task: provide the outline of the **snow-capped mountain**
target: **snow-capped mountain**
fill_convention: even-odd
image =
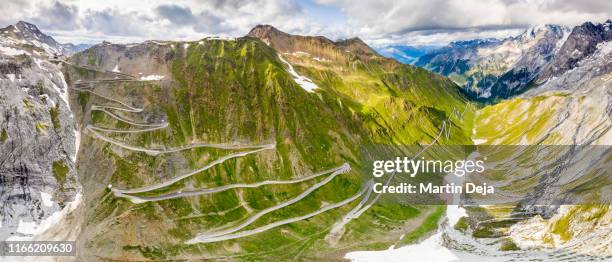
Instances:
[[[612,20],[608,20],[604,23],[600,24],[595,24],[588,22],[574,28],[563,43],[556,51],[552,60],[541,72],[537,82],[542,83],[553,77],[557,77],[574,68],[584,59],[597,52],[601,44],[612,40]]]
[[[552,60],[570,34],[569,28],[555,25],[540,25],[529,28],[519,35],[500,40],[493,39],[473,40],[452,43],[448,46],[420,58],[416,65],[421,66],[449,77],[458,84],[462,86],[467,93],[475,97],[486,99],[505,98],[521,92],[526,88],[531,81],[535,79],[542,67]]]
[[[90,45],[83,44],[75,45],[71,43],[65,44],[58,43],[53,37],[46,35],[40,31],[36,25],[24,21],[20,21],[14,25],[10,25],[4,28],[0,29],[0,44],[2,48],[1,52],[8,55],[12,54],[25,52],[30,53],[35,52],[34,55],[41,56],[39,55],[49,56],[68,55],[86,49]],[[34,47],[41,49],[45,52],[40,52],[42,50],[33,50]],[[22,51],[14,51],[22,48]]]
[[[49,239],[62,236],[72,230],[65,231],[60,235],[49,236],[48,230],[63,222],[63,218],[79,204],[80,189],[75,170],[76,155],[79,137],[69,104],[68,87],[60,66],[49,60],[57,55],[67,52],[66,48],[56,42],[53,38],[42,33],[33,25],[23,21],[0,30],[0,109],[2,116],[0,123],[0,152],[4,152],[0,161],[0,179],[1,183],[0,200],[3,204],[0,209],[0,240]]]

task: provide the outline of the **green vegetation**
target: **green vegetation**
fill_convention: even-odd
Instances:
[[[65,164],[63,160],[57,160],[52,163],[52,168],[53,174],[57,182],[60,186],[60,191],[63,190],[67,177],[67,175],[69,171],[69,167]]]
[[[497,237],[498,235],[492,228],[488,227],[480,227],[473,230],[472,236],[476,238],[490,238]]]
[[[572,223],[584,222],[597,223],[608,211],[610,205],[581,205],[573,207],[566,213],[561,216],[561,218],[555,221],[552,226],[551,232],[555,234],[559,235],[562,241],[566,241],[571,239],[575,231],[570,229]]]
[[[466,217],[461,217],[454,226],[454,230],[455,229],[462,232],[466,232],[469,226],[469,225],[468,221]]]
[[[36,122],[35,125],[35,127],[38,133],[41,134],[46,134],[46,132],[48,128],[48,124],[47,124],[43,122]]]
[[[87,92],[78,92],[78,101],[81,106],[82,110],[85,110],[86,105],[89,100],[90,94]]]
[[[399,144],[428,144],[433,142],[445,121],[449,137],[443,136],[435,143],[448,144],[466,144],[470,142],[471,128],[475,107],[459,94],[457,87],[450,81],[421,69],[384,60],[363,60],[347,57],[326,65],[316,64],[311,60],[286,57],[300,74],[309,77],[321,88],[315,93],[308,93],[296,84],[275,51],[263,42],[250,38],[244,38],[234,41],[204,40],[202,44],[191,44],[188,49],[161,45],[151,48],[158,56],[167,58],[173,82],[117,83],[107,84],[113,95],[125,102],[146,106],[143,113],[120,113],[136,121],[152,122],[162,114],[169,124],[168,128],[149,132],[126,134],[107,134],[112,138],[127,144],[155,148],[173,147],[193,143],[225,143],[237,141],[243,144],[259,144],[276,142],[276,149],[229,160],[167,187],[137,195],[150,196],[229,184],[294,178],[349,163],[353,169],[348,173],[340,175],[297,203],[265,215],[246,229],[251,229],[279,220],[303,215],[354,195],[362,185],[360,177],[360,146],[374,143]],[[109,190],[104,190],[89,222],[113,220],[104,230],[89,233],[97,237],[90,243],[97,246],[112,243],[147,259],[169,260],[178,254],[214,254],[226,259],[257,260],[280,256],[285,260],[314,259],[335,255],[323,241],[331,226],[358,203],[359,199],[343,207],[326,212],[309,219],[290,224],[249,237],[217,243],[185,245],[185,241],[202,232],[211,231],[244,221],[255,212],[295,197],[319,180],[291,185],[278,185],[228,191],[214,194],[137,204],[113,196]],[[201,167],[220,157],[240,150],[196,149],[154,156],[109,146],[105,142],[93,139],[91,152],[79,157],[112,166],[109,182],[118,189],[150,185]],[[402,243],[407,244],[422,238],[436,229],[438,221],[444,213],[445,206],[408,206],[381,202],[346,226],[346,231],[336,248],[386,248],[408,231]],[[96,125],[114,128],[134,128],[95,110],[90,117]],[[85,70],[68,68],[73,79],[104,78]],[[90,97],[86,92],[78,92],[78,101],[85,111]],[[94,48],[79,54],[88,58],[80,61],[104,61],[95,57]],[[139,230],[134,224],[145,226],[153,230]],[[95,104],[110,104],[102,99],[96,99]]]
[[[5,142],[8,138],[8,134],[6,130],[6,128],[3,128],[1,133],[0,136],[0,142]]]
[[[49,111],[51,119],[54,129],[56,129],[56,130],[61,128],[61,126],[58,115],[59,111],[59,103],[57,103],[55,107],[50,108]]]
[[[500,248],[501,251],[512,251],[521,250],[511,238],[506,238],[502,240]]]
[[[30,101],[27,99],[23,99],[23,102],[26,109],[30,110],[34,109],[34,104]]]
[[[400,246],[411,244],[417,241],[422,238],[427,234],[437,229],[438,222],[443,215],[444,215],[446,210],[446,206],[441,205],[436,207],[432,213],[425,218],[425,219],[417,229],[405,235],[400,242]]]

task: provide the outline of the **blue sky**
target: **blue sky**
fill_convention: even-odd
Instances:
[[[338,7],[330,5],[323,5],[315,3],[310,0],[299,0],[298,3],[304,10],[307,16],[316,21],[318,21],[323,24],[337,26],[346,26],[346,18],[343,12]]]
[[[0,12],[0,25],[6,26],[21,20],[32,22],[61,42],[94,43],[104,40],[121,43],[145,41],[149,39],[168,40],[196,40],[208,36],[238,37],[244,35],[257,24],[270,24],[288,33],[308,35],[322,35],[334,39],[357,36],[374,46],[397,45],[440,45],[451,41],[487,37],[504,37],[519,33],[529,26],[548,23],[572,26],[588,21],[602,22],[612,16],[612,1],[588,0],[407,0],[400,1],[382,0],[175,0],[148,0],[144,1],[126,0],[106,0],[102,1],[80,0],[4,0]]]

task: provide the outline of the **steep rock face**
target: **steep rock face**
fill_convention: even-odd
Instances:
[[[69,59],[76,64],[100,70],[133,76],[138,78],[157,77],[163,77],[169,74],[167,63],[173,58],[177,45],[171,42],[157,41],[147,41],[141,44],[127,45],[113,44],[108,42],[104,42],[95,46],[96,48],[75,54]],[[181,48],[187,48],[182,45]]]
[[[0,176],[2,187],[0,194],[1,207],[0,216],[2,223],[0,230],[0,239],[29,239],[40,235],[60,222],[62,214],[73,207],[69,204],[77,199],[80,188],[76,177],[75,166],[78,133],[68,103],[68,87],[59,66],[48,61],[55,53],[57,46],[51,46],[55,42],[52,38],[41,33],[31,24],[21,22],[3,29],[0,33],[0,84],[2,91],[0,98]]]
[[[541,69],[551,61],[569,34],[569,28],[553,25],[531,27],[518,36],[500,40],[489,39],[468,41],[455,43],[420,58],[416,65],[421,66],[450,77],[455,82],[463,86],[465,91],[474,97],[486,100],[494,100],[500,98],[506,98],[521,92],[537,77]]]
[[[595,24],[588,22],[574,28],[571,33],[555,55],[553,60],[550,62],[539,76],[538,83],[542,83],[550,78],[559,76],[567,71],[577,67],[580,61],[585,58],[596,52],[600,43],[609,42],[612,38],[612,20],[608,20],[602,24]]]

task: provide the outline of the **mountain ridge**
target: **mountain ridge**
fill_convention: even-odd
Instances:
[[[324,36],[308,36],[294,35],[283,32],[270,25],[257,25],[246,35],[260,39],[277,50],[282,53],[306,52],[322,58],[332,60],[338,59],[347,60],[346,56],[342,52],[352,53],[362,59],[385,59],[377,53],[362,40],[356,37],[334,41]]]

